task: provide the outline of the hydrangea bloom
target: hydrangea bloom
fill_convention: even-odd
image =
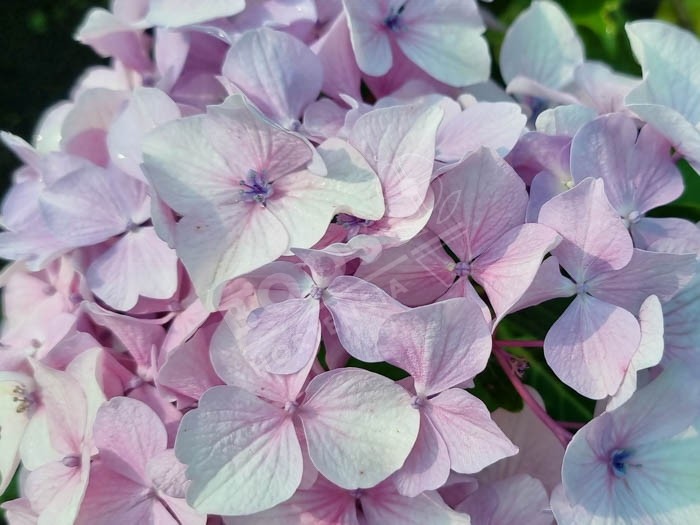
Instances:
[[[111,63],[85,72],[65,101],[47,110],[31,143],[4,131],[0,139],[21,162],[0,208],[0,256],[12,262],[0,273],[4,312],[0,336],[0,490],[22,495],[0,505],[11,525],[146,523],[176,525],[425,525],[693,523],[700,511],[699,444],[700,374],[699,292],[700,227],[694,221],[692,167],[700,167],[698,119],[700,45],[696,36],[662,22],[634,21],[625,28],[642,77],[631,76],[585,58],[584,46],[563,8],[549,0],[535,0],[505,29],[488,6],[469,0],[114,0],[109,9],[91,9],[75,37]],[[491,57],[485,27],[504,32],[498,65],[504,84],[489,79]]]

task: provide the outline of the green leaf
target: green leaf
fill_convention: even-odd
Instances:
[[[467,390],[485,403],[488,409],[492,412],[498,408],[503,408],[512,412],[519,412],[523,407],[523,403],[522,399],[513,386],[505,373],[498,363],[496,359],[492,356],[489,360],[488,364],[485,370],[474,378],[475,387]]]

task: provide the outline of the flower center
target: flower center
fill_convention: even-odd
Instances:
[[[621,478],[625,476],[627,473],[628,466],[641,466],[629,462],[633,455],[633,451],[628,449],[615,449],[610,453],[609,460],[609,468],[615,477]]]
[[[317,286],[318,285],[313,285],[309,293],[310,297],[316,300],[320,300],[323,294],[323,289]]]
[[[68,455],[63,458],[61,462],[65,466],[69,468],[75,468],[80,466],[81,464],[81,459],[79,456],[75,455]]]
[[[271,183],[268,182],[264,173],[260,173],[252,169],[248,171],[245,181],[241,180],[239,184],[243,187],[240,192],[243,201],[258,203],[265,207],[265,202],[273,193],[273,189]]]
[[[386,28],[393,32],[397,32],[402,29],[403,25],[400,19],[400,16],[404,9],[406,4],[405,1],[402,5],[397,8],[394,7],[390,8],[388,15],[384,19],[383,23]]]
[[[459,277],[464,277],[468,275],[470,271],[470,264],[466,262],[462,261],[461,261],[457,263],[456,263],[454,267],[453,272]]]

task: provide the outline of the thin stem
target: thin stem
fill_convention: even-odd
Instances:
[[[532,341],[528,340],[494,340],[494,345],[501,347],[514,347],[533,348],[531,347],[539,348],[543,347],[543,341],[539,340]]]
[[[498,346],[494,346],[494,354],[515,389],[522,398],[524,402],[542,422],[558,439],[565,449],[573,436],[573,434],[558,424],[537,401],[528,390],[514,371],[509,360],[510,354]]]
[[[561,427],[570,429],[577,430],[583,427],[586,423],[573,421],[557,421],[558,425],[562,426]]]

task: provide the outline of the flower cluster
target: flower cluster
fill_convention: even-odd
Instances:
[[[581,42],[563,11],[553,1],[535,0],[506,31],[498,61],[505,88],[490,80],[491,62],[482,13],[474,0],[289,0],[114,0],[111,10],[93,9],[76,35],[112,64],[87,70],[67,100],[47,110],[31,143],[4,132],[1,140],[23,161],[3,202],[0,256],[13,262],[2,273],[4,317],[0,353],[0,492],[7,488],[19,466],[20,498],[2,504],[11,524],[421,525],[694,523],[700,511],[700,327],[699,226],[682,218],[649,216],[647,212],[676,200],[685,188],[678,161],[700,168],[700,43],[692,34],[658,21],[638,21],[625,27],[643,76],[631,78],[585,58]],[[578,397],[598,401],[597,416],[578,425],[554,419],[526,377],[540,347],[550,373]],[[513,340],[513,316],[559,297],[569,305],[539,322],[543,340]],[[520,412],[505,411],[497,387],[486,400],[478,375],[498,369],[525,404]]]

